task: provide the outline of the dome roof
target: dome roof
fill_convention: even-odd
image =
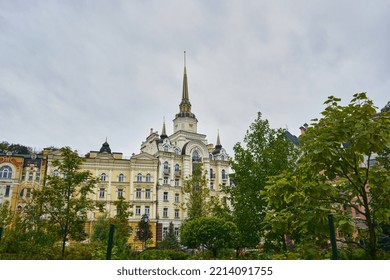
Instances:
[[[102,146],[100,150],[100,153],[106,152],[107,153],[111,153],[111,150],[109,145],[107,141],[105,141]]]

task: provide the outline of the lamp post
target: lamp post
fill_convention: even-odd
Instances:
[[[332,258],[333,260],[337,260],[338,256],[337,255],[337,246],[335,232],[333,217],[333,214],[328,214],[328,219],[330,232],[330,236],[332,251]]]
[[[149,233],[149,224],[148,226],[149,219],[147,214],[144,214],[142,218],[144,223],[144,249],[148,248],[145,246],[147,246],[146,244],[148,239]]]

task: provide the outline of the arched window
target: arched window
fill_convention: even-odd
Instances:
[[[168,152],[169,151],[169,147],[168,146],[164,146],[163,148],[164,152]]]
[[[106,173],[102,173],[101,175],[101,179],[100,177],[101,181],[106,181],[106,176],[107,178]]]
[[[0,178],[10,179],[12,176],[12,168],[9,166],[4,166],[0,168]]]
[[[223,168],[222,173],[222,179],[227,179],[227,176],[225,171]]]
[[[54,170],[53,173],[53,174],[54,177],[58,177],[59,175],[59,171],[58,170]]]
[[[137,181],[140,182],[142,181],[142,173],[138,173],[137,176]]]
[[[169,165],[167,161],[166,162],[165,161],[163,165],[164,169],[163,171],[164,173],[165,174],[169,174]]]
[[[121,174],[119,174],[118,179],[119,182],[124,182],[124,176],[121,172]]]
[[[151,175],[148,173],[146,176],[146,182],[151,182]]]
[[[197,150],[195,150],[192,155],[192,161],[195,162],[201,162],[201,156],[200,158],[199,154]]]
[[[210,177],[211,179],[215,179],[215,177],[214,170],[212,169],[210,169]]]
[[[179,164],[176,164],[175,167],[175,172],[176,172],[180,171],[180,167]]]

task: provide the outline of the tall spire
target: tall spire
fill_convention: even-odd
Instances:
[[[168,137],[166,131],[165,118],[164,116],[163,123],[162,132],[160,136],[161,139],[164,139]]]
[[[215,148],[217,151],[220,151],[222,147],[220,139],[219,130],[218,131],[217,138],[217,142]]]
[[[185,117],[195,117],[195,116],[191,111],[191,104],[189,100],[188,87],[187,75],[186,66],[186,53],[184,50],[184,68],[183,85],[182,96],[182,100],[179,106],[180,110],[180,113],[176,116]]]
[[[215,145],[220,146],[221,146],[220,138],[219,131],[218,129],[217,140],[217,144]]]

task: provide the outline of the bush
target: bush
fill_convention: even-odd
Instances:
[[[338,250],[338,259],[343,260],[367,260],[371,259],[371,258],[367,251],[361,248],[350,248],[346,249],[342,249]]]
[[[182,251],[176,250],[166,250],[152,249],[150,250],[146,250],[141,253],[138,257],[138,259],[143,260],[184,260],[188,259],[189,255],[186,253]]]

